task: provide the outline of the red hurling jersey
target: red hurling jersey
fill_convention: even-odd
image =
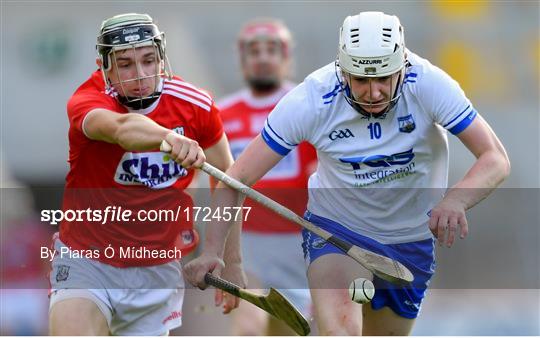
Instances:
[[[193,170],[187,171],[157,149],[141,152],[127,151],[118,145],[89,139],[83,131],[84,119],[91,110],[101,108],[124,114],[130,112],[143,114],[160,125],[197,141],[203,149],[216,144],[224,133],[219,113],[211,97],[206,93],[177,77],[162,80],[162,93],[158,100],[146,109],[130,111],[116,100],[114,91],[106,92],[103,78],[99,70],[78,88],[69,101],[67,107],[69,122],[69,161],[70,169],[67,175],[63,204],[64,211],[91,209],[93,213],[101,213],[101,218],[92,213],[93,220],[89,221],[85,213],[84,220],[62,221],[60,227],[60,241],[75,250],[98,250],[99,257],[90,257],[115,266],[144,266],[161,264],[176,259],[177,255],[170,257],[175,248],[182,250],[182,255],[186,254],[194,248],[198,240],[192,224],[181,210],[192,205],[192,198],[184,190],[193,178]],[[148,221],[152,211],[171,210],[172,215],[163,216],[160,220]],[[106,257],[104,249],[111,245],[115,250],[115,257]],[[121,219],[119,215],[126,210],[132,210],[132,215],[127,219]],[[148,250],[145,255],[133,255],[134,248]],[[168,258],[162,255],[165,251],[169,251]],[[123,257],[119,252],[122,247],[124,251]],[[130,254],[125,253],[131,248]]]
[[[260,98],[254,97],[247,88],[225,98],[218,103],[223,121],[224,128],[228,138],[233,156],[236,159],[252,140],[262,131],[266,118],[282,97],[293,88],[292,84],[286,83],[282,88],[272,95]],[[315,150],[310,144],[303,142],[280,161],[277,165],[255,184],[254,188],[300,215],[305,211],[307,202],[307,184],[310,173],[310,168],[314,168],[317,159]],[[271,233],[295,232],[300,231],[300,226],[296,225],[267,209],[246,198],[245,206],[253,207],[243,225],[243,230],[249,231]]]

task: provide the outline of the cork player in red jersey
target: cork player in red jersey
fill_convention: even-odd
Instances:
[[[206,161],[225,171],[233,162],[217,107],[210,95],[171,73],[165,50],[165,37],[149,15],[130,13],[115,16],[103,22],[97,39],[98,69],[74,93],[67,105],[69,124],[69,172],[66,178],[63,210],[107,209],[116,206],[132,210],[170,210],[192,206],[192,199],[184,190],[193,178],[193,168]],[[96,255],[89,257],[57,254],[52,263],[50,305],[50,334],[57,335],[162,335],[181,325],[184,282],[179,258],[160,255],[129,256],[124,253],[143,249],[147,252],[175,252],[179,249],[184,256],[197,245],[198,237],[190,219],[180,218],[153,222],[121,221],[114,219],[103,223],[86,221],[62,221],[53,245],[57,252],[79,252],[90,249]],[[216,268],[224,271],[230,280],[243,286],[245,282],[238,250],[226,250],[223,264]],[[172,145],[172,152],[166,156],[158,150],[163,139]],[[230,308],[238,307],[238,299],[230,297],[226,299]],[[228,238],[231,242],[238,241],[240,229]]]

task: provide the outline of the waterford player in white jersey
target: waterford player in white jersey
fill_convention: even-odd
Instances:
[[[309,180],[309,203],[305,218],[353,244],[398,260],[410,269],[416,279],[410,287],[396,287],[372,275],[332,245],[304,229],[303,246],[308,267],[308,276],[319,334],[326,335],[405,335],[410,333],[430,279],[434,272],[434,236],[441,244],[452,245],[456,235],[465,238],[468,228],[465,212],[484,198],[509,175],[510,164],[502,144],[459,87],[445,72],[405,48],[403,30],[397,17],[378,12],[365,12],[346,18],[340,32],[338,59],[310,75],[278,104],[267,119],[264,129],[228,171],[229,175],[249,185],[253,184],[299,143],[306,140],[315,146],[319,161],[318,169]],[[208,231],[204,253],[185,268],[188,281],[205,288],[203,277],[205,272],[221,268],[221,253],[229,225],[217,223]],[[457,136],[477,159],[463,178],[442,196],[447,185],[448,167],[447,131]],[[363,307],[351,301],[348,292],[349,282],[358,277],[372,278],[377,292],[370,304]]]

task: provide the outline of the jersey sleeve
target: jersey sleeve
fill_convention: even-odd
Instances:
[[[83,125],[84,119],[89,112],[95,109],[105,109],[115,111],[117,106],[114,98],[109,97],[104,94],[97,91],[87,90],[82,90],[75,93],[68,102],[67,109],[68,116],[71,127],[84,134]]]
[[[210,111],[202,110],[199,112],[198,116],[200,116],[199,125],[200,130],[198,142],[200,146],[204,149],[211,147],[219,141],[224,133],[222,120],[220,116],[219,110],[213,101],[211,106]]]
[[[453,134],[457,135],[468,127],[476,117],[477,113],[473,106],[457,82],[453,79],[445,72],[439,68],[431,65],[430,70],[416,80],[416,74],[412,73],[413,75],[405,79],[405,82],[410,81],[418,81],[418,95],[424,107],[431,114],[435,122],[440,125]]]
[[[268,117],[261,133],[263,139],[271,149],[282,156],[286,155],[303,141],[309,139],[310,131],[313,119],[309,115],[312,100],[310,99],[306,84],[302,83],[292,90],[277,104]]]

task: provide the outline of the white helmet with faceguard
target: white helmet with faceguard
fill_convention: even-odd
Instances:
[[[143,109],[149,106],[158,99],[161,93],[160,85],[162,76],[171,77],[170,66],[165,51],[165,36],[154,23],[152,18],[146,14],[129,13],[114,16],[106,20],[102,23],[96,46],[99,57],[101,61],[101,67],[108,90],[112,90],[114,86],[119,87],[125,93],[124,87],[127,83],[137,81],[140,85],[142,80],[151,78],[155,79],[154,92],[148,95],[130,96],[117,94],[117,98],[123,104],[134,109]],[[114,69],[118,72],[118,67],[116,63],[116,53],[126,50],[149,46],[154,47],[155,58],[156,62],[156,70],[154,74],[147,75],[139,73],[138,66],[136,77],[128,79],[118,79],[117,83],[113,83],[109,77],[108,72]]]
[[[401,86],[403,82],[406,62],[405,53],[404,32],[399,20],[396,16],[387,15],[381,12],[363,12],[354,16],[350,16],[345,19],[340,31],[338,57],[336,63],[336,75],[343,88],[343,94],[351,106],[364,115],[370,116],[373,115],[364,109],[373,106],[387,106],[384,110],[375,114],[382,117],[395,105],[401,94]],[[381,103],[371,96],[369,100],[361,100],[355,97],[350,88],[350,84],[353,78],[364,78],[367,82],[378,78],[388,78],[392,79],[390,96]],[[370,90],[372,86],[370,81]]]

